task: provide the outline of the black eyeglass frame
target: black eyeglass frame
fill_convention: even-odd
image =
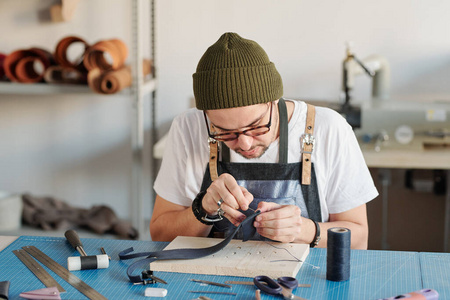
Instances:
[[[253,137],[258,136],[260,136],[266,134],[270,131],[271,122],[272,118],[272,110],[273,104],[274,103],[270,102],[270,116],[269,121],[267,124],[254,127],[251,127],[245,130],[239,131],[234,131],[218,134],[211,134],[207,118],[206,113],[207,112],[203,111],[205,121],[209,137],[217,141],[225,141],[223,142],[235,140],[242,134]],[[258,133],[256,134],[248,134],[249,132],[260,129],[262,128],[267,128],[267,131]],[[234,135],[234,137],[226,138],[220,138],[221,135]]]

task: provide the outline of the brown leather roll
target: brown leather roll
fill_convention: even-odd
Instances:
[[[44,80],[49,83],[70,84],[87,84],[87,74],[84,73],[72,68],[66,68],[58,65],[56,66],[50,66],[45,72],[44,76]]]
[[[57,63],[63,67],[68,68],[75,69],[83,73],[88,73],[84,66],[83,61],[86,52],[89,47],[89,44],[81,38],[74,36],[69,36],[64,38],[59,41],[56,47],[54,56]],[[82,51],[76,57],[75,61],[70,61],[67,54],[69,47],[76,43],[80,43],[84,46]]]
[[[86,52],[84,59],[84,65],[89,71],[98,68],[102,71],[114,70],[118,70],[123,66],[128,55],[128,50],[125,44],[121,40],[117,39],[112,39],[108,40],[103,40],[96,43],[89,48]],[[106,55],[108,55],[112,62],[108,62]]]
[[[100,88],[103,93],[107,94],[111,94],[116,93],[126,87],[131,86],[132,82],[131,68],[126,66],[118,70],[106,71],[103,75],[100,84]]]
[[[125,66],[117,70],[103,71],[98,68],[89,71],[88,76],[88,83],[92,90],[98,93],[105,94],[111,94],[116,93],[120,91],[124,88],[130,86],[132,82],[132,78],[131,71],[130,67]]]
[[[96,68],[88,72],[88,83],[92,90],[98,93],[105,94],[113,94],[118,92],[132,84],[132,79],[131,68],[128,66],[124,66],[117,70],[102,71],[100,68]],[[152,64],[151,60],[143,60],[143,76],[147,75],[151,72],[152,68]]]
[[[2,53],[0,53],[0,80],[4,79],[5,75],[4,66],[4,61],[6,57],[6,55]]]
[[[90,70],[88,74],[88,84],[89,86],[94,92],[99,93],[103,93],[101,90],[101,77],[102,73],[100,69],[99,68],[95,68],[95,69]]]
[[[41,48],[29,48],[31,49],[18,50],[11,53],[4,59],[4,70],[7,77],[12,81],[27,83],[33,83],[42,81],[46,69],[53,63],[53,59],[51,53]],[[41,67],[36,67],[38,63]]]

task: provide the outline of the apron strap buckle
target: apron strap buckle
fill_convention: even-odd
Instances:
[[[302,135],[302,153],[306,153],[311,154],[314,149],[315,143],[315,139],[313,135],[308,133],[306,133]],[[312,147],[307,147],[310,146]]]

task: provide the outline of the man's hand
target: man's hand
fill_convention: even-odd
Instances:
[[[245,210],[244,211],[248,209],[249,205],[253,200],[253,196],[246,188],[239,186],[234,178],[230,174],[224,173],[219,176],[216,180],[214,180],[208,189],[202,201],[203,209],[210,215],[217,214],[219,200],[222,199],[223,201],[220,207],[224,210],[224,215],[233,225],[237,226],[247,217],[237,209]]]
[[[301,232],[302,219],[301,216],[301,211],[299,207],[294,205],[282,205],[270,202],[260,202],[258,205],[258,209],[262,213],[256,217],[254,225],[260,235],[270,239],[286,243],[292,242],[300,236]]]

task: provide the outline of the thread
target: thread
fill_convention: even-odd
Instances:
[[[351,232],[348,228],[343,228],[335,227],[327,230],[328,237],[327,244],[327,280],[334,281],[347,281],[350,277],[350,258]]]
[[[288,261],[292,261],[303,262],[301,263],[307,264],[313,267],[313,269],[320,269],[320,267],[318,266],[313,265],[307,262],[303,261],[292,254],[288,249],[280,247],[277,247],[271,244],[266,241],[261,239],[261,241],[262,241],[271,246],[277,249],[283,250],[285,251],[295,259],[296,260],[289,260],[285,259],[281,260],[273,260],[269,262],[273,262]]]

